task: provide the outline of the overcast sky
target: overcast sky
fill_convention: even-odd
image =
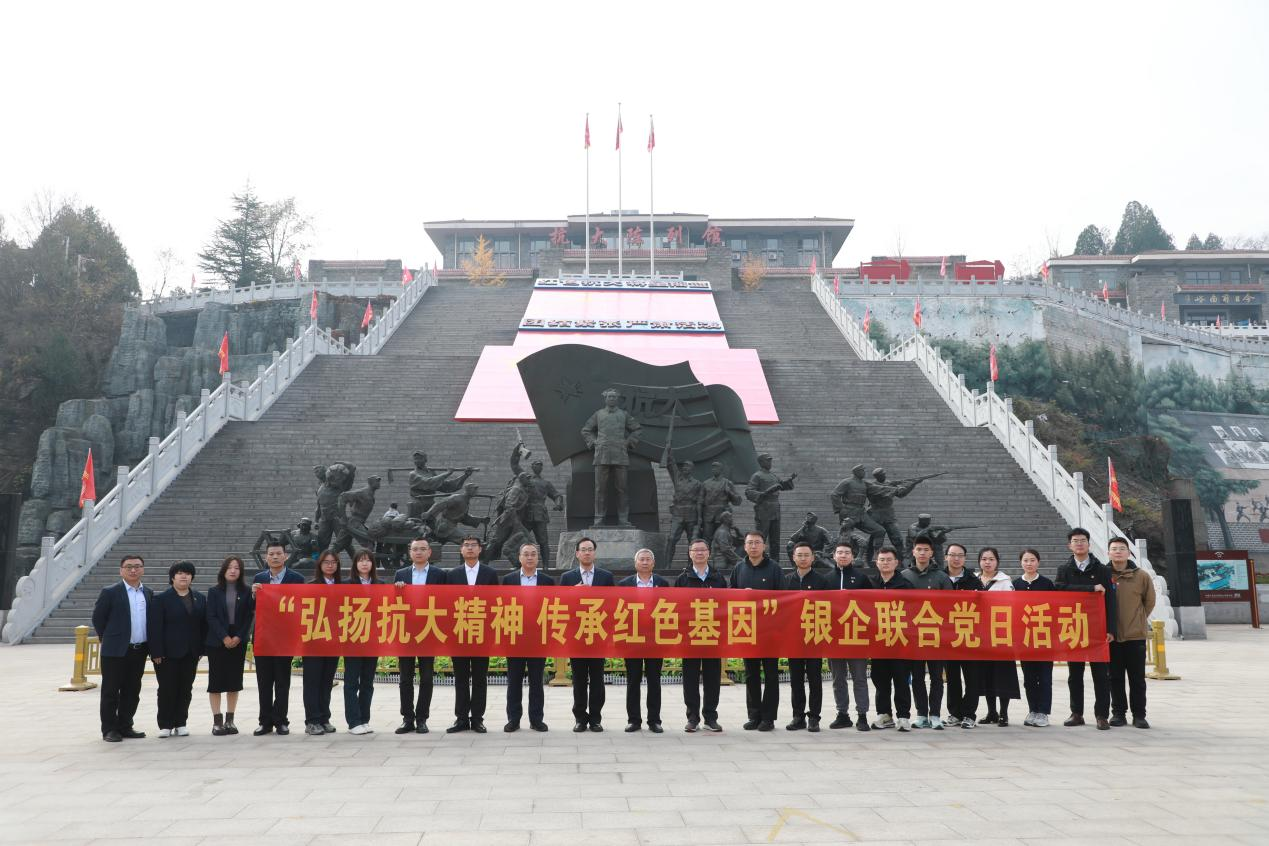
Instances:
[[[1181,245],[1191,231],[1254,234],[1269,232],[1269,3],[1201,3],[800,3],[460,3],[402,4],[232,3],[6,3],[0,33],[5,120],[0,136],[0,211],[15,231],[30,196],[47,189],[96,207],[119,233],[149,291],[157,274],[156,251],[170,246],[184,264],[174,272],[184,282],[231,195],[249,180],[264,200],[292,196],[317,222],[317,240],[304,259],[399,258],[416,267],[437,257],[421,225],[428,219],[558,217],[585,210],[583,120],[591,112],[591,210],[617,208],[617,157],[612,148],[618,100],[624,104],[624,208],[648,210],[647,115],[656,114],[656,208],[719,216],[822,216],[854,218],[857,226],[835,263],[845,267],[880,253],[945,254],[1039,264],[1051,243],[1066,253],[1089,221],[1115,228],[1126,201],[1150,204]]]

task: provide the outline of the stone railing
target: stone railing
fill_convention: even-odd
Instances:
[[[912,334],[884,355],[867,337],[857,322],[834,295],[830,285],[817,275],[812,282],[815,295],[853,349],[865,361],[913,361],[965,427],[985,427],[993,433],[1035,485],[1071,527],[1081,526],[1089,530],[1091,551],[1104,561],[1108,559],[1107,544],[1112,537],[1128,537],[1114,522],[1112,507],[1107,503],[1098,505],[1084,489],[1082,472],[1070,473],[1058,461],[1056,445],[1045,446],[1035,438],[1033,421],[1022,422],[1013,412],[1013,400],[999,397],[990,387],[984,394],[966,389],[963,375],[956,374],[933,346],[921,334]],[[1156,574],[1148,559],[1145,540],[1137,539],[1133,559],[1153,577],[1159,598],[1152,619],[1164,620],[1168,637],[1176,636],[1177,629],[1164,580]]]
[[[1259,340],[1255,327],[1224,327],[1220,329],[1168,321],[1105,301],[1099,296],[1073,289],[1026,280],[1009,282],[901,281],[896,280],[876,281],[842,279],[837,294],[846,297],[873,296],[928,296],[1025,298],[1056,303],[1142,333],[1165,339],[1231,353],[1269,355],[1269,339]]]
[[[35,630],[170,483],[230,420],[256,421],[318,355],[375,355],[436,280],[432,272],[423,272],[409,286],[396,286],[397,298],[352,349],[316,325],[310,325],[298,338],[287,343],[285,352],[274,352],[272,365],[259,367],[255,381],[233,384],[229,372],[215,391],[203,390],[200,403],[187,415],[178,412],[174,429],[162,440],[152,436],[149,441],[149,453],[135,468],[118,467],[116,484],[99,502],[85,501],[81,520],[55,542],[50,536],[43,539],[41,555],[29,574],[20,579],[0,637],[5,643],[18,644]]]
[[[152,314],[199,310],[209,303],[242,304],[276,300],[291,300],[309,297],[314,290],[331,295],[361,298],[400,294],[403,288],[399,280],[374,279],[370,280],[349,280],[313,282],[308,280],[294,281],[225,289],[201,289],[185,295],[172,295],[145,301],[141,307]],[[421,271],[416,276],[423,276],[427,271]]]

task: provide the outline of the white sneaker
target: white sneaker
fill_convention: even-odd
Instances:
[[[910,722],[908,718],[898,718],[897,723],[897,728],[899,732],[907,732],[910,730],[911,726]]]
[[[1049,715],[1041,713],[1037,713],[1035,716],[1035,720],[1033,724],[1036,727],[1049,727],[1050,724],[1049,719]]]
[[[911,721],[910,726],[913,729],[922,729],[930,727],[930,724],[927,718],[919,716],[917,718]]]
[[[944,730],[944,725],[942,719],[939,717],[935,716],[929,718],[930,727],[936,730]]]
[[[158,737],[161,738],[166,738],[170,737],[173,733],[171,729],[164,728],[159,730]]]
[[[1026,726],[1036,726],[1035,719],[1036,715],[1035,712],[1028,712],[1027,716],[1024,718],[1023,725]]]
[[[977,724],[975,719],[972,717],[967,717],[962,720],[960,724],[962,729],[975,729]]]
[[[364,733],[368,734],[370,733],[374,733],[374,730],[366,723],[361,726],[365,731]]]
[[[365,725],[357,725],[349,728],[349,733],[355,735],[363,735],[369,733]]]
[[[182,726],[174,729],[172,731],[173,736],[179,736],[184,737],[189,736],[189,732],[186,726]]]
[[[872,723],[872,728],[881,730],[894,728],[896,724],[890,714],[879,713],[876,718]]]

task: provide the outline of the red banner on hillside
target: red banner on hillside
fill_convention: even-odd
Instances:
[[[986,660],[998,659],[1108,661],[1103,601],[1100,594],[1053,592],[869,591],[768,591],[559,587],[548,588],[436,586],[262,585],[258,594],[254,654],[328,656],[708,657],[851,657]]]

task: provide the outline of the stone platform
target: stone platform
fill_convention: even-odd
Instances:
[[[643,548],[651,549],[660,558],[666,544],[664,533],[647,531],[636,528],[619,528],[612,525],[560,533],[557,548],[556,568],[569,569],[577,566],[574,551],[579,540],[583,537],[590,537],[596,544],[596,564],[601,568],[623,573],[633,572],[635,552]],[[675,574],[658,560],[658,568],[662,575]]]

